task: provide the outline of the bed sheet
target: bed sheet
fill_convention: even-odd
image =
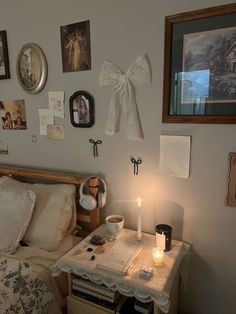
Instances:
[[[66,253],[70,249],[81,241],[81,238],[72,236],[67,236],[62,242],[59,248],[55,251],[48,251],[35,247],[20,246],[17,250],[13,255],[15,258],[23,260],[29,262],[30,265],[33,271],[36,272],[39,277],[48,287],[55,297],[49,313],[50,314],[57,314],[61,313],[61,309],[66,303],[66,297],[68,294],[68,285],[67,278],[66,274],[62,273],[57,277],[53,277],[51,272],[50,267],[55,261]]]

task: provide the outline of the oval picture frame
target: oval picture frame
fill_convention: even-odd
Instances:
[[[71,96],[69,100],[70,110],[70,114],[71,124],[75,127],[87,128],[92,126],[93,125],[95,120],[94,113],[94,102],[92,96],[88,93],[84,91],[77,91]]]
[[[16,69],[18,80],[22,88],[28,93],[32,94],[36,94],[40,92],[43,88],[46,82],[47,78],[47,63],[45,55],[43,51],[40,46],[34,43],[26,43],[21,49],[18,55],[17,60]]]

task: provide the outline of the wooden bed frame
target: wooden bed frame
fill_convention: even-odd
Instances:
[[[0,175],[7,175],[11,177],[25,182],[52,183],[59,183],[74,184],[76,187],[76,194],[77,216],[77,222],[83,229],[78,231],[78,236],[84,237],[97,228],[100,224],[100,212],[98,206],[93,210],[89,211],[82,209],[79,203],[79,189],[80,183],[87,177],[78,174],[72,173],[52,171],[40,169],[17,167],[19,166],[0,165]],[[98,179],[95,175],[95,177],[89,179],[89,194],[95,197],[98,191]]]

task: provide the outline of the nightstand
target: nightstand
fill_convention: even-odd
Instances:
[[[68,273],[69,291],[69,295],[67,301],[68,314],[96,314],[115,313],[115,310],[105,308],[88,300],[84,300],[72,292],[72,288],[73,276],[87,280],[95,284],[102,285],[109,288],[113,291],[117,290],[121,295],[129,297],[134,297],[142,302],[154,301],[154,314],[169,313],[176,314],[178,309],[179,266],[183,258],[190,249],[189,245],[180,241],[172,241],[172,247],[171,251],[165,253],[163,266],[154,266],[152,259],[152,249],[155,245],[155,236],[149,234],[143,233],[142,240],[139,244],[141,248],[141,251],[133,263],[127,274],[123,276],[113,272],[98,268],[97,263],[102,264],[103,254],[96,254],[95,251],[97,247],[92,245],[89,241],[94,234],[98,234],[106,238],[106,233],[105,224],[101,226],[84,239],[55,263],[52,268],[55,272],[60,271]],[[106,253],[119,243],[129,241],[137,244],[137,232],[124,228],[119,234],[117,238],[114,242],[106,242],[103,247]],[[139,271],[142,266],[153,268],[153,275],[149,280],[139,277]],[[89,248],[93,249],[93,251],[87,250]]]

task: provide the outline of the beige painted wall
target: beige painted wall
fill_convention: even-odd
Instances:
[[[136,200],[139,195],[143,200],[143,226],[145,231],[154,232],[154,226],[159,222],[172,223],[174,230],[174,237],[185,240],[193,245],[193,252],[190,259],[190,276],[183,292],[182,312],[188,314],[236,314],[235,298],[236,284],[236,242],[236,209],[224,206],[225,186],[227,171],[227,154],[236,150],[235,136],[236,126],[230,125],[161,124],[162,107],[164,16],[207,7],[229,3],[224,0],[178,0],[167,0],[163,1],[151,0],[70,0],[30,1],[0,0],[0,30],[7,30],[11,75],[11,80],[0,80],[0,100],[25,99],[28,124],[28,131],[0,131],[0,137],[8,140],[9,148],[9,156],[0,155],[0,162],[21,165],[52,169],[71,170],[76,172],[101,174],[106,178],[109,188],[108,204],[103,211],[103,216],[113,212],[121,213],[126,217],[126,227],[136,228]],[[125,70],[136,57],[146,52],[152,66],[153,84],[137,87],[137,98],[145,139],[141,142],[131,142],[126,140],[123,124],[120,133],[112,137],[105,136],[104,129],[111,92],[111,88],[99,88],[98,77],[104,59],[110,60]],[[62,73],[60,38],[59,26],[87,20],[91,21],[92,70],[83,72]],[[189,179],[172,178],[158,175],[159,143],[159,134],[192,135],[191,174]],[[28,42],[34,42],[40,45],[46,54],[49,70],[47,83],[43,91],[33,96],[25,93],[18,83],[15,70],[17,55],[22,45]],[[66,107],[65,130],[65,141],[53,141],[39,135],[38,108],[48,108],[48,100],[47,91],[64,90]],[[91,129],[77,129],[70,125],[68,99],[76,90],[88,90],[95,98],[96,122]],[[102,139],[103,143],[99,148],[99,158],[92,157],[92,148],[88,142],[89,137],[96,139]],[[143,159],[138,176],[133,176],[133,169],[128,158],[132,155]],[[37,144],[31,144],[31,135],[37,135]]]

